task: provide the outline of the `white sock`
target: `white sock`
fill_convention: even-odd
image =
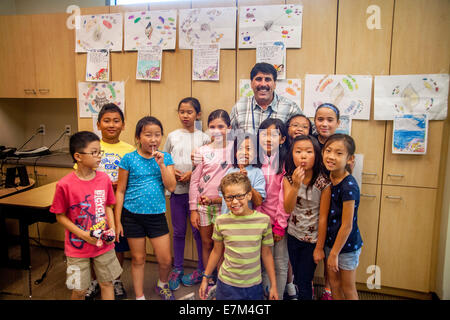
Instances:
[[[136,300],[146,300],[145,297],[145,295],[140,296],[142,297],[136,297]]]
[[[159,278],[157,285],[162,288],[164,288],[165,285],[169,285],[168,284],[167,282],[162,282]]]
[[[287,291],[288,295],[290,295],[291,296],[296,294],[296,292],[294,284],[291,282],[292,283],[288,283],[286,286]]]

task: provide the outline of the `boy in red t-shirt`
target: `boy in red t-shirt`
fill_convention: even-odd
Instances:
[[[65,228],[65,253],[67,257],[67,287],[72,290],[72,300],[83,300],[87,289],[91,281],[90,264],[92,260],[97,278],[100,284],[102,299],[114,300],[114,293],[112,281],[123,272],[114,252],[114,216],[111,206],[115,203],[115,199],[111,181],[105,173],[96,171],[101,159],[102,151],[100,147],[100,139],[93,132],[83,131],[75,134],[70,138],[70,153],[77,165],[76,171],[69,174],[62,178],[57,184],[53,201],[50,211],[56,214],[57,221]]]

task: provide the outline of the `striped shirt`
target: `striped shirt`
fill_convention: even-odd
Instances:
[[[218,277],[222,282],[231,286],[245,288],[253,286],[261,283],[261,245],[268,246],[273,246],[273,239],[270,221],[268,216],[255,210],[252,214],[244,216],[238,216],[231,213],[223,214],[217,218],[212,238],[213,240],[223,242],[225,247],[224,256],[224,261],[220,268]]]
[[[269,118],[277,118],[285,122],[292,116],[296,114],[304,114],[296,103],[282,96],[277,95],[274,91],[274,98],[265,111],[256,102],[255,97],[242,97],[233,108],[230,115],[232,129],[242,129],[244,132],[256,134],[256,132],[263,121]]]

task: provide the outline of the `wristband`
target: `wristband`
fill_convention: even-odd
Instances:
[[[212,279],[215,277],[213,275],[209,275],[204,274],[201,276],[208,279]]]

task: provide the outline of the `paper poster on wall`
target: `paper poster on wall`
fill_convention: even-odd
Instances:
[[[200,44],[195,46],[193,50],[193,71],[192,80],[208,80],[219,81],[220,50],[218,42],[214,44]]]
[[[109,81],[109,65],[110,57],[109,50],[105,49],[90,49],[87,54],[86,73],[86,81],[99,81],[97,82],[105,81]]]
[[[302,28],[302,19],[303,5],[289,5],[252,6],[250,7],[239,7],[239,48],[256,48],[258,42],[267,40],[274,41],[283,41],[287,48],[301,48]]]
[[[79,24],[80,28],[76,30],[76,52],[86,52],[90,49],[108,49],[111,51],[122,51],[122,38],[123,34],[122,29],[122,13],[116,13],[114,14],[88,15],[78,16],[75,18],[80,20]]]
[[[374,89],[374,120],[393,120],[395,115],[400,114],[405,114],[426,113],[428,116],[428,120],[444,120],[447,116],[447,111],[449,88],[449,74],[423,74],[419,75],[405,75],[383,76],[375,76]]]
[[[98,114],[103,105],[110,103],[114,103],[125,113],[125,83],[122,81],[112,81],[110,82],[78,82],[78,92],[79,114],[79,118],[90,118]]]
[[[352,119],[347,115],[341,115],[339,118],[340,123],[338,127],[335,132],[336,133],[340,133],[344,134],[351,135],[351,131]]]
[[[268,63],[274,66],[277,71],[277,79],[286,79],[286,47],[283,41],[261,41],[257,43],[256,54],[256,63],[264,62]]]
[[[369,120],[370,116],[371,95],[372,87],[372,77],[363,75],[325,75],[307,74],[305,77],[305,87],[304,110],[305,114],[309,117],[314,117],[316,109],[321,103],[333,103],[339,110],[341,115],[349,115],[352,119]]]
[[[162,48],[159,46],[154,46],[144,50],[138,50],[138,55],[136,75],[136,79],[143,80],[160,81],[162,72]]]
[[[277,94],[297,103],[297,104],[301,109],[301,79],[286,79],[284,80],[276,80],[276,86],[275,91]],[[251,81],[248,79],[240,79],[239,86],[239,97],[251,97],[254,95],[253,91],[251,87]]]
[[[163,50],[174,50],[176,45],[176,34],[177,14],[177,10],[163,10],[159,11],[150,11],[128,12],[125,13],[124,22],[124,51],[135,51],[139,48],[154,46],[161,46]]]
[[[100,139],[102,136],[101,130],[99,130],[97,125],[98,119],[98,115],[93,115],[92,118],[92,123],[93,131]]]
[[[362,187],[362,177],[363,167],[364,155],[362,154],[355,154],[355,159],[354,166],[352,172],[353,177],[354,177],[358,184],[360,191]]]
[[[400,114],[394,116],[392,154],[415,154],[417,155],[426,154],[427,147],[428,125],[428,121],[427,114]]]
[[[184,9],[179,10],[179,45],[180,49],[193,49],[196,44],[220,43],[220,49],[235,49],[236,33],[236,8],[234,7],[208,8]]]

